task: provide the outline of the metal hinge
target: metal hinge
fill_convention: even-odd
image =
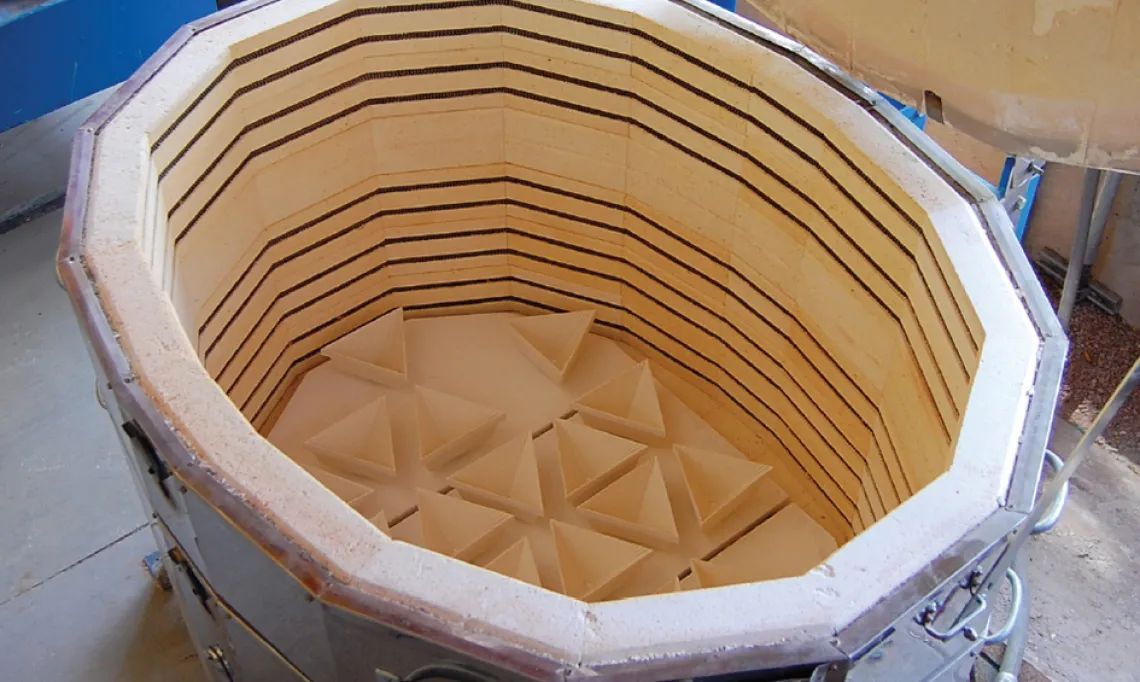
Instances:
[[[162,494],[169,500],[171,496],[165,485],[165,481],[172,475],[168,466],[159,455],[153,443],[137,422],[132,420],[123,423],[122,428],[129,438],[134,441],[146,460],[147,472],[155,477]]]

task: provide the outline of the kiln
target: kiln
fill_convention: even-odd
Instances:
[[[249,2],[181,30],[78,134],[59,266],[93,349],[101,396],[122,433],[191,633],[214,679],[345,681],[408,679],[675,679],[747,674],[748,679],[933,679],[960,671],[989,625],[984,596],[959,619],[956,610],[1032,506],[1067,343],[994,197],[880,98],[801,46],[710,6],[677,1],[465,0],[403,5],[367,0]]]

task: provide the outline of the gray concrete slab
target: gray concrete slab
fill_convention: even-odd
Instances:
[[[63,189],[66,185],[72,137],[80,125],[101,105],[115,88],[109,88],[25,124],[0,133],[0,216],[19,205],[46,194]]]
[[[1029,582],[1033,591],[1028,660],[1054,682],[1068,681],[1129,682],[1138,679],[1140,666],[1140,589],[1140,467],[1123,454],[1096,445],[1080,469],[1074,474],[1070,499],[1060,522],[1053,531],[1033,538],[1029,546]],[[1081,436],[1076,427],[1058,419],[1050,446],[1065,458]]]
[[[203,682],[206,678],[188,638],[174,599],[156,587],[140,561],[155,545],[150,529],[143,527],[24,594],[0,605],[0,679],[15,681],[72,682]]]
[[[0,603],[13,598],[138,528],[147,521],[108,416],[97,404],[94,392],[94,373],[65,292],[57,284],[53,263],[58,240],[60,216],[58,211],[0,236],[0,520]]]

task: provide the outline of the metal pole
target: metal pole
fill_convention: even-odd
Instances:
[[[1087,247],[1088,238],[1101,171],[1097,169],[1088,168],[1085,173],[1078,214],[1078,218],[1062,293],[1057,313],[1063,328],[1068,332],[1072,313],[1079,289]]]
[[[1121,172],[1111,171],[1105,171],[1101,188],[1098,194],[1090,227],[1085,255],[1083,262],[1086,268],[1091,268],[1095,263],[1100,244],[1123,176]]]

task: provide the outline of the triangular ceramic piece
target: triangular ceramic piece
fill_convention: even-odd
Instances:
[[[305,466],[306,471],[329,490],[355,509],[360,509],[374,496],[375,492],[372,488],[336,475],[332,473],[317,467]]]
[[[503,412],[437,391],[416,386],[415,393],[416,420],[421,458],[427,468],[434,469],[479,445],[493,432],[499,421],[505,417]]]
[[[579,510],[605,530],[625,539],[645,544],[656,544],[660,542],[675,544],[680,541],[665,482],[658,460],[655,458],[641,464],[606,487],[580,505]]]
[[[664,420],[657,393],[656,385],[647,361],[643,361],[592,390],[575,401],[574,406],[583,413],[605,423],[619,432],[660,438],[666,435]]]
[[[664,582],[650,594],[665,594],[684,591],[685,587],[683,586],[680,578],[673,576]]]
[[[434,551],[463,560],[468,560],[481,553],[512,518],[510,514],[473,503],[460,498],[419,489],[417,493],[418,507],[424,546]]]
[[[747,498],[747,494],[772,467],[743,458],[677,444],[673,450],[681,466],[692,506],[703,530],[713,527],[738,508]]]
[[[532,550],[528,539],[524,537],[489,562],[484,568],[541,587],[542,585]]]
[[[754,575],[747,564],[728,564],[720,565],[709,561],[693,560],[691,564],[693,575],[700,588],[712,588],[755,581]]]
[[[590,329],[596,314],[593,309],[572,312],[518,317],[510,322],[520,349],[525,356],[551,379],[560,383],[574,361],[583,342]]]
[[[730,545],[710,560],[703,562],[693,561],[693,569],[703,587],[707,587],[801,576],[825,560],[837,547],[835,540],[813,519],[797,505],[792,503]]]
[[[600,600],[612,593],[636,566],[649,557],[651,550],[601,533],[552,520],[551,527],[564,593],[571,597],[584,601]]]
[[[386,535],[390,535],[390,528],[385,511],[380,511],[368,520],[378,529]]]
[[[403,386],[407,380],[407,365],[405,343],[403,309],[398,308],[355,330],[322,348],[322,355],[328,357],[335,367],[345,372],[373,382],[393,386]]]
[[[448,480],[459,489],[476,497],[486,499],[494,506],[501,506],[524,515],[539,517],[545,515],[538,470],[538,463],[532,436],[528,433],[494,449],[453,474]]]
[[[633,468],[638,456],[647,449],[646,445],[597,430],[580,423],[557,419],[554,424],[558,447],[561,472],[566,498],[571,503],[576,504],[596,493],[610,481]]]
[[[304,445],[322,460],[357,475],[375,479],[382,479],[395,475],[395,460],[390,419],[385,398],[381,396],[378,400],[359,408],[307,440]]]

